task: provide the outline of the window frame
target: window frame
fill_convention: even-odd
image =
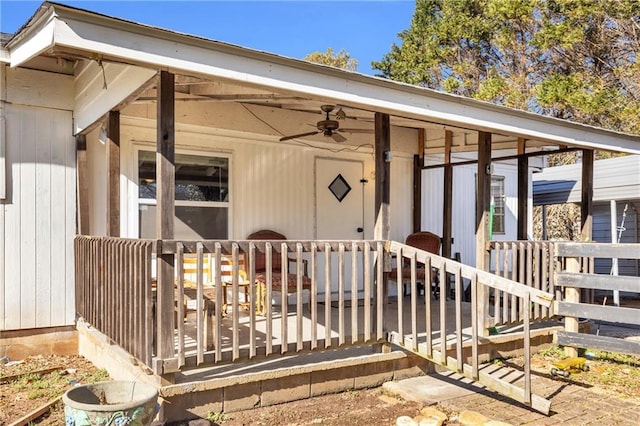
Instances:
[[[493,218],[492,223],[492,230],[491,228],[492,235],[506,235],[506,225],[505,221],[506,217],[506,197],[505,176],[497,175],[491,175],[491,185],[490,190],[491,196],[494,200]],[[500,192],[497,197],[494,194],[494,182],[500,182]],[[502,225],[501,229],[496,229],[496,219],[497,215],[501,217],[500,225]],[[498,204],[498,200],[500,200],[501,207],[501,211],[500,215],[496,214]]]
[[[185,150],[175,150],[176,155],[188,155],[206,157],[225,158],[228,162],[228,185],[229,201],[208,201],[174,200],[174,206],[178,207],[206,207],[227,208],[227,232],[228,238],[231,238],[233,210],[233,176],[232,172],[233,168],[232,156],[230,153],[215,151]],[[141,206],[157,206],[157,199],[153,198],[140,198],[139,193],[139,167],[140,151],[156,153],[152,146],[137,146],[134,151],[133,174],[135,197],[135,208],[134,214],[136,226],[135,235],[140,238],[141,227],[140,225],[139,214]]]

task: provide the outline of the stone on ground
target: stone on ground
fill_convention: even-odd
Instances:
[[[481,414],[477,412],[468,410],[464,410],[459,414],[458,418],[458,422],[466,426],[484,426],[489,420],[488,418]]]
[[[396,422],[396,426],[419,426],[417,422],[412,418],[408,416],[401,416],[397,418]]]

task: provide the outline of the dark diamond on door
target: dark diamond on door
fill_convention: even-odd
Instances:
[[[340,203],[352,189],[350,186],[340,173],[332,182],[328,187],[329,189]]]

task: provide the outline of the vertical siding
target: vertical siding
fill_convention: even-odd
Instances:
[[[452,253],[460,252],[462,263],[475,266],[475,220],[476,198],[476,166],[454,166],[453,179],[453,191],[452,234],[454,241],[452,248]],[[443,204],[443,182],[444,174],[442,168],[423,170],[423,183],[422,194],[423,206],[422,219],[423,229],[442,236]],[[505,235],[494,235],[494,239],[501,240],[516,240],[517,224],[517,167],[507,164],[494,163],[494,175],[505,176]]]
[[[279,229],[291,239],[312,239],[314,234],[314,197],[313,154],[306,148],[300,148],[287,145],[261,144],[245,144],[234,151],[233,159],[233,196],[234,220],[233,235],[237,238],[243,238],[260,228]]]
[[[364,162],[364,173],[369,182],[365,186],[364,195],[365,239],[373,236],[374,183],[372,179],[373,159],[370,153],[331,152],[325,149],[275,143],[248,138],[246,133],[235,136],[217,135],[216,130],[182,124],[177,126],[176,151],[213,155],[217,152],[231,156],[231,219],[230,238],[241,239],[257,229],[270,228],[281,232],[291,239],[313,239],[315,234],[315,187],[314,162],[316,157],[358,160]],[[137,185],[135,177],[134,153],[138,146],[154,151],[155,129],[154,120],[138,120],[124,117],[121,135],[122,159],[121,169],[127,182],[121,193],[130,195],[121,204],[122,219],[127,229],[125,235],[137,237]],[[404,237],[404,227],[411,228],[411,181],[401,183],[406,187],[392,196],[399,206],[400,213],[407,218],[398,234]],[[392,168],[394,182],[398,183],[406,175],[411,178],[410,160],[394,158],[394,162],[400,164],[396,171]],[[95,221],[104,222],[104,218],[92,211],[91,219],[93,230]],[[95,147],[96,167],[100,167],[102,155]],[[99,191],[98,181],[91,181],[91,191]]]
[[[73,324],[75,315],[74,304],[72,240],[75,233],[75,147],[71,134],[72,116],[70,111],[12,105],[8,108],[7,131],[8,197],[4,206],[5,222],[4,284],[2,329],[20,329],[66,325]]]
[[[413,158],[395,156],[391,163],[391,183],[392,187],[390,203],[391,203],[390,214],[390,219],[391,223],[390,230],[390,239],[403,242],[407,236],[413,231],[413,212],[412,208],[413,202]]]

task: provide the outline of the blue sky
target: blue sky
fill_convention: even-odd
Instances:
[[[315,1],[62,1],[57,2],[112,16],[159,27],[213,39],[295,58],[301,58],[314,51],[325,51],[329,46],[337,51],[343,48],[359,62],[358,71],[365,74],[375,74],[370,67],[370,63],[381,59],[389,51],[392,44],[398,42],[397,33],[409,28],[416,1],[406,0],[342,1],[333,0]],[[41,2],[22,0],[0,0],[0,32],[13,33],[33,14]]]

